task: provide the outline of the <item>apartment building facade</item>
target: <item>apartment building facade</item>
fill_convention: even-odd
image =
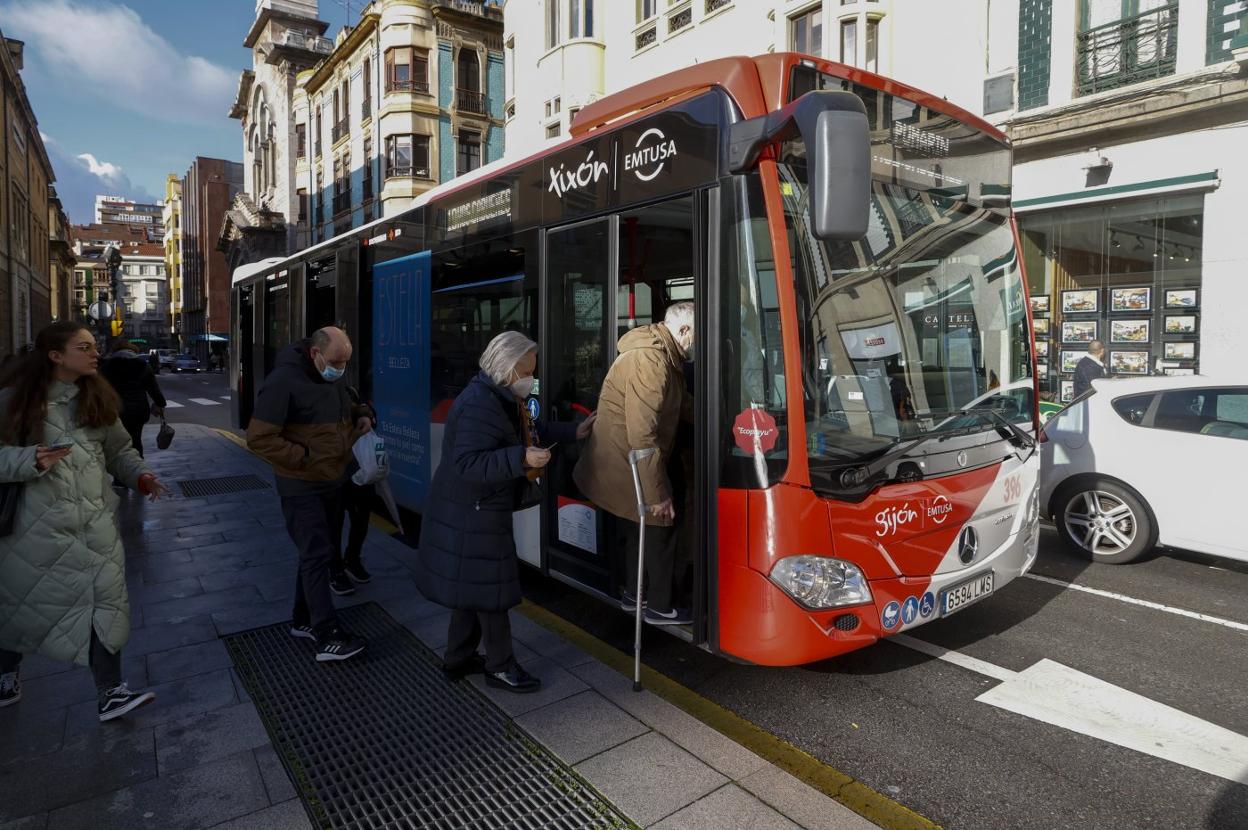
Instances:
[[[1019,219],[1029,286],[1037,312],[1038,349],[1045,351],[1041,387],[1057,400],[1074,392],[1069,369],[1082,352],[1081,338],[1095,334],[1108,348],[1107,368],[1114,374],[1162,373],[1244,378],[1242,356],[1247,350],[1248,256],[1243,247],[1243,208],[1248,192],[1248,3],[1228,0],[1020,0],[1018,104],[1003,120],[1015,146],[1013,203]]]
[[[182,260],[182,179],[176,174],[167,174],[161,220],[163,228],[163,244],[169,295],[169,318],[171,337],[181,345],[180,339],[182,324],[181,316],[183,299],[181,266]]]
[[[219,243],[222,227],[237,196],[243,192],[245,172],[244,164],[214,158],[196,157],[182,180],[181,194],[181,234],[180,303],[181,325],[178,333],[181,346],[205,361],[213,349],[223,347],[229,332],[229,293],[232,270]]]
[[[0,139],[0,355],[16,353],[32,342],[38,330],[52,320],[52,307],[49,230],[51,187],[55,177],[22,78],[24,43],[6,37],[0,31],[0,111],[3,115]]]
[[[502,30],[502,10],[478,0],[374,0],[363,9],[357,23],[338,32],[332,52],[313,69],[300,74],[293,104],[296,135],[296,172],[301,244],[312,244],[377,218],[405,211],[419,195],[438,184],[502,156],[504,148]]]

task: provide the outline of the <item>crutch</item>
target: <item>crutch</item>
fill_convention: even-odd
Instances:
[[[637,576],[635,600],[634,682],[633,691],[642,691],[640,677],[640,660],[643,616],[643,586],[647,506],[644,500],[638,468],[639,463],[656,452],[655,448],[631,449],[628,456],[633,478],[637,503],[639,527],[639,536],[637,562]]]

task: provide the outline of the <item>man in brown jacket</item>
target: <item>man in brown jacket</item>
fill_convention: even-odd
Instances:
[[[311,337],[287,347],[278,355],[276,367],[263,381],[247,431],[247,446],[272,465],[287,529],[300,554],[290,634],[317,641],[317,661],[345,660],[364,650],[365,642],[339,626],[330,592],[348,593],[354,590],[345,574],[331,574],[331,561],[339,561],[344,514],[342,491],[354,464],[352,449],[355,441],[372,427],[366,410],[353,406],[342,378],[352,354],[352,343],[341,328],[328,327],[317,330]]]
[[[674,442],[687,399],[682,363],[693,358],[694,336],[694,303],[680,302],[668,307],[663,323],[639,327],[625,334],[618,342],[618,356],[605,378],[598,403],[597,420],[574,472],[574,480],[584,495],[617,519],[622,533],[609,535],[622,545],[625,568],[621,607],[628,611],[636,607],[634,598],[639,530],[635,490],[628,457],[632,449],[655,449],[654,453],[638,464],[644,502],[650,506],[646,535],[645,566],[648,587],[645,620],[658,625],[690,624],[689,610],[676,607],[673,581],[677,539],[676,512],[668,465],[676,460]]]

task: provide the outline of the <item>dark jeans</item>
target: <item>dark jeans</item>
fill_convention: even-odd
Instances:
[[[645,536],[645,592],[643,597],[655,611],[669,611],[673,609],[675,565],[680,526],[660,527],[647,525]],[[635,594],[637,587],[637,563],[640,529],[639,523],[613,516],[615,526],[612,538],[618,546],[614,560],[623,563],[622,584],[630,595]]]
[[[366,539],[371,519],[371,508],[374,492],[374,485],[357,486],[348,479],[343,489],[344,510],[349,523],[345,552],[334,561],[331,569],[336,573],[342,571],[344,563],[361,563],[362,549]]]
[[[131,438],[132,445],[142,458],[143,455],[142,436],[143,429],[148,419],[146,416],[141,419],[130,418],[123,415],[121,419],[123,426],[129,434]]]
[[[122,659],[121,652],[112,653],[99,641],[93,629],[91,636],[89,651],[89,665],[93,675],[98,692],[101,696],[121,683],[121,669]],[[0,649],[0,674],[16,671],[23,660],[23,654]]]
[[[448,639],[444,660],[447,665],[460,664],[472,657],[481,642],[485,645],[485,670],[489,673],[503,672],[511,669],[515,663],[513,652],[509,615],[507,611],[488,612],[454,609],[451,613],[448,631]]]
[[[341,491],[335,489],[329,493],[281,497],[282,510],[288,531],[299,552],[299,562],[292,619],[295,624],[310,624],[317,633],[322,633],[334,624],[336,619],[330,586],[331,564],[340,557],[343,514]]]

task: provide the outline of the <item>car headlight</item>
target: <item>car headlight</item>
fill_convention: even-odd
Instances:
[[[769,576],[770,580],[803,606],[812,609],[825,609],[867,603],[872,599],[870,588],[862,571],[853,564],[839,559],[810,555],[797,555],[783,558],[776,563]]]

